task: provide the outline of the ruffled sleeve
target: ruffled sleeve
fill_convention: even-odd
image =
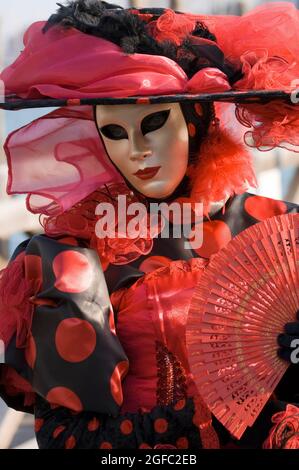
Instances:
[[[114,323],[114,316],[104,276],[97,253],[93,250],[80,246],[75,238],[53,239],[40,235],[32,238],[2,273],[0,281],[0,334],[5,346],[5,363],[1,366],[0,389],[2,396],[10,406],[31,411],[36,393],[53,405],[63,406],[75,412],[88,411],[117,415],[123,400],[121,382],[128,369],[128,360],[116,335]]]

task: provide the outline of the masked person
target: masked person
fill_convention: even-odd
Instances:
[[[10,134],[5,145],[9,169],[8,193],[27,193],[27,209],[40,214],[45,233],[31,238],[19,245],[5,270],[0,275],[0,335],[5,344],[5,362],[1,367],[1,395],[10,407],[35,413],[37,441],[41,448],[218,448],[232,443],[233,439],[211,414],[196,388],[189,366],[184,334],[191,296],[211,256],[247,227],[272,216],[299,211],[296,205],[253,195],[246,191],[256,183],[249,153],[230,127],[232,115],[226,120],[227,108],[236,107],[237,119],[248,128],[244,140],[253,147],[266,150],[281,146],[294,150],[298,144],[298,108],[284,99],[299,72],[297,36],[299,20],[295,6],[285,3],[259,8],[241,18],[192,15],[161,9],[124,9],[104,2],[81,0],[62,5],[48,22],[35,22],[25,33],[23,50],[15,62],[1,73],[7,91],[7,103],[16,107],[53,105],[59,108]],[[271,419],[275,412],[291,414],[286,403],[296,403],[296,366],[292,366],[253,427],[237,445],[260,448],[268,437],[267,446],[286,447],[287,443],[274,441]],[[192,223],[204,230],[203,245],[185,247],[189,235],[162,237],[164,222],[149,212],[150,203],[202,203],[205,217],[199,220],[192,214]],[[120,217],[119,196],[125,197],[125,206],[140,202],[147,208],[142,220],[143,232],[130,237],[118,219],[106,219],[102,209],[112,205]],[[284,360],[289,360],[290,341],[298,336],[298,325],[295,321],[279,339]],[[231,92],[232,105],[213,104],[222,92]],[[237,103],[240,92],[259,90],[254,98]],[[281,99],[268,101],[262,93],[277,90]],[[292,417],[299,411],[295,405],[290,405]],[[169,214],[169,222],[173,229],[177,224]],[[206,100],[194,99],[200,93]]]

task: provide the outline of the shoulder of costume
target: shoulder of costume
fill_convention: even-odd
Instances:
[[[15,249],[9,261],[14,261],[20,254],[28,249],[33,245],[39,244],[41,246],[46,245],[50,241],[54,243],[58,243],[62,245],[71,246],[76,246],[80,248],[87,248],[89,247],[86,240],[81,239],[73,236],[67,235],[62,235],[54,237],[52,235],[51,237],[45,234],[37,234],[21,242]]]

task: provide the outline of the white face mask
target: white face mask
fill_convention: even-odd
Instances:
[[[176,104],[97,105],[96,110],[96,121],[109,157],[127,181],[141,193],[150,198],[161,199],[166,198],[174,192],[185,176],[188,164],[189,142],[188,129],[180,105]]]

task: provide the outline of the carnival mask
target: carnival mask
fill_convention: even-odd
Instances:
[[[96,110],[96,122],[108,155],[111,160],[128,182],[141,193],[147,197],[158,199],[166,198],[174,192],[185,176],[188,164],[189,142],[188,130],[185,119],[179,104],[175,104],[123,105],[97,105]]]

